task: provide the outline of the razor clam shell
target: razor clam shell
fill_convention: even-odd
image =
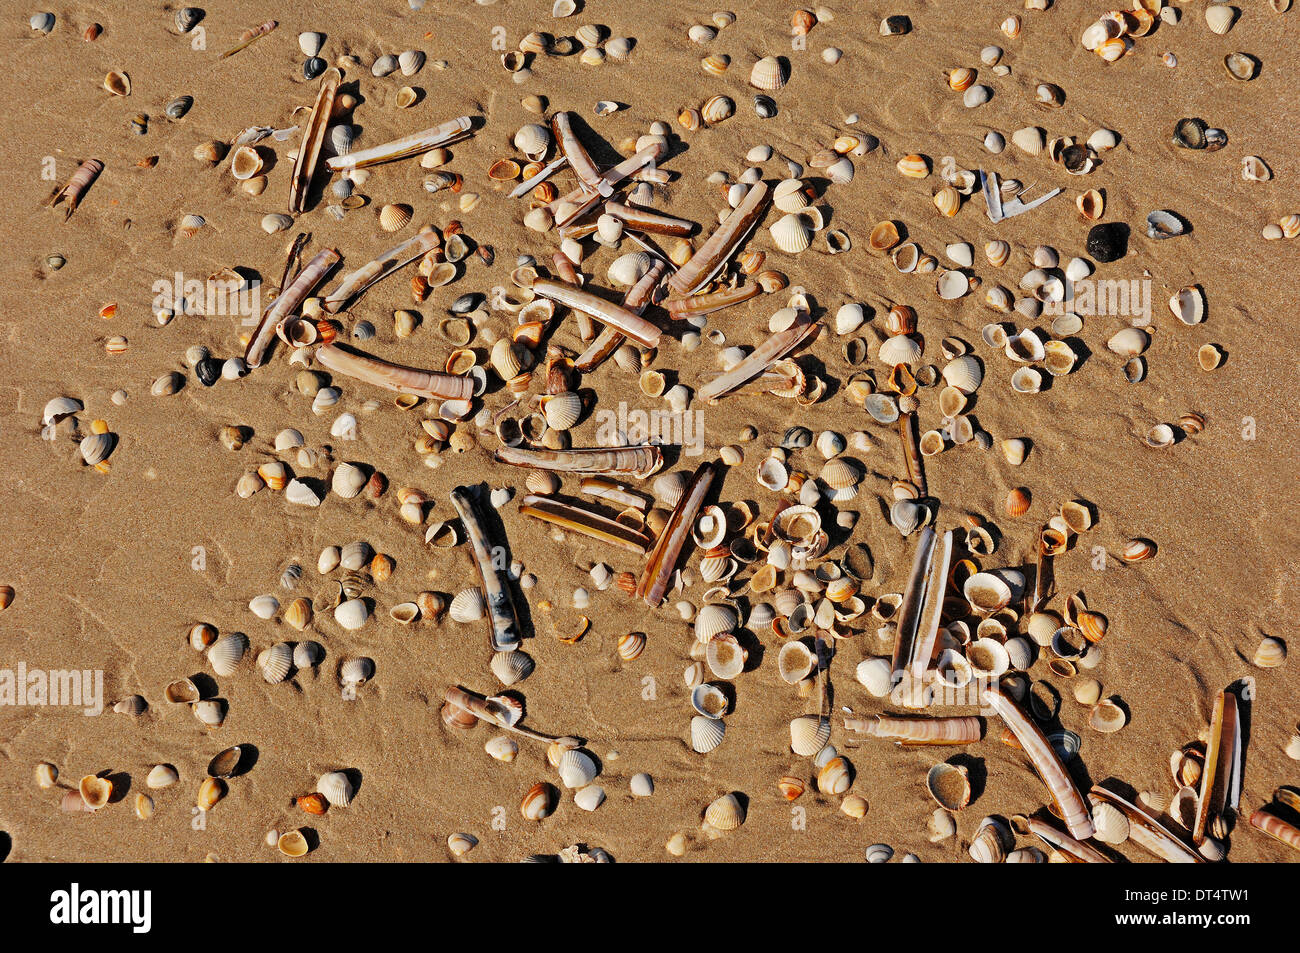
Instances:
[[[325,164],[330,171],[345,171],[408,157],[416,155],[457,140],[470,132],[473,123],[469,116],[461,116],[415,134],[365,149],[331,157]]]

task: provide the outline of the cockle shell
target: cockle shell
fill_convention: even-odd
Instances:
[[[208,649],[207,656],[214,673],[224,677],[234,674],[248,649],[249,643],[247,636],[236,632],[221,637]]]
[[[294,646],[284,641],[273,645],[258,655],[257,662],[266,683],[274,684],[284,681],[293,669]]]
[[[484,618],[486,614],[486,602],[482,590],[478,587],[470,587],[459,591],[452,600],[449,612],[450,617],[455,621],[461,623],[470,623],[478,621]]]
[[[734,830],[740,827],[744,822],[746,814],[745,809],[735,794],[729,793],[716,799],[707,806],[704,813],[704,822],[717,831],[724,832]]]
[[[558,801],[558,793],[554,786],[544,782],[537,782],[526,793],[521,803],[521,814],[526,820],[539,821],[551,815]]]
[[[333,771],[321,775],[317,780],[315,790],[326,797],[332,807],[345,808],[349,806],[355,793],[354,787],[347,774],[341,771]]]
[[[811,242],[811,232],[804,218],[795,214],[787,213],[770,227],[772,238],[779,249],[787,253],[796,254],[808,248]]]
[[[722,721],[702,715],[692,716],[690,727],[691,747],[696,753],[705,754],[717,748],[721,743],[725,734],[725,726]]]
[[[778,58],[769,56],[759,59],[751,69],[750,84],[755,88],[766,91],[780,90],[786,84],[787,76],[784,66]]]
[[[493,673],[504,686],[511,686],[527,678],[534,670],[535,664],[531,656],[520,650],[505,652],[498,652],[494,654],[489,665]]]
[[[359,630],[365,623],[369,615],[369,611],[365,602],[360,599],[353,598],[341,602],[334,610],[333,614],[336,622],[346,630]]]
[[[812,757],[826,745],[830,738],[831,728],[829,719],[815,715],[800,715],[790,722],[791,749],[794,753],[803,757]]]

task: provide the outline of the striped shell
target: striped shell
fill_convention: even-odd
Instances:
[[[909,154],[900,159],[896,167],[901,174],[908,177],[922,179],[929,175],[929,162],[924,156],[917,154]]]
[[[1011,250],[1009,243],[1001,240],[994,240],[986,243],[985,248],[986,257],[990,264],[996,267],[1001,267],[1006,264],[1009,259]]]
[[[549,816],[553,812],[558,801],[558,792],[553,786],[546,782],[537,782],[526,793],[521,803],[521,815],[528,820],[539,821]]]
[[[855,486],[861,481],[862,477],[856,466],[845,460],[837,457],[828,461],[823,467],[820,474],[821,481],[833,489],[842,489]]]
[[[829,719],[815,715],[801,715],[790,721],[791,748],[797,756],[812,757],[826,745],[830,738],[831,728]]]
[[[732,116],[735,110],[735,104],[730,98],[720,95],[715,95],[704,103],[700,110],[702,118],[709,124],[719,123]]]

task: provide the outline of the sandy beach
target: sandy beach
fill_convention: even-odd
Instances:
[[[894,656],[898,622],[876,600],[906,593],[922,531],[906,518],[952,533],[955,582],[918,603],[944,612],[929,669],[957,679],[980,635],[1030,659],[972,684],[1000,685],[1045,732],[1078,742],[1063,768],[1082,798],[1098,783],[1144,805],[1187,853],[1227,862],[1294,862],[1300,855],[1247,823],[1283,786],[1300,784],[1300,718],[1291,627],[1300,610],[1293,288],[1300,266],[1300,234],[1293,58],[1300,16],[1288,3],[1239,3],[1225,33],[1212,30],[1201,0],[1130,18],[1113,63],[1080,42],[1107,6],[1087,1],[829,3],[792,26],[795,5],[588,2],[557,19],[549,1],[407,5],[216,3],[185,33],[172,6],[109,1],[49,7],[53,27],[12,9],[0,29],[9,75],[5,305],[0,311],[0,465],[8,524],[0,557],[0,671],[102,673],[101,713],[0,693],[0,819],[11,861],[517,861],[579,846],[622,862],[856,861],[877,844],[927,862],[966,862],[985,817],[1009,828],[1003,851],[1050,848],[1010,822],[1023,814],[1066,830],[1021,742],[1005,743],[1003,718],[969,703],[911,712],[858,681],[860,661]],[[645,311],[659,346],[623,352],[687,391],[675,438],[654,476],[609,475],[653,505],[620,518],[652,543],[675,508],[658,497],[658,477],[717,464],[707,503],[727,514],[724,548],[808,500],[825,536],[790,539],[809,553],[764,593],[750,590],[778,534],[717,582],[703,582],[701,547],[688,542],[676,564],[690,581],[653,608],[619,584],[648,576],[646,556],[520,513],[530,470],[497,461],[499,417],[527,417],[555,378],[584,405],[576,423],[536,446],[610,449],[609,427],[632,412],[675,409],[614,357],[584,374],[561,369],[590,346],[575,311],[558,305],[535,346],[510,349],[533,372],[519,403],[490,359],[521,325],[502,297],[529,298],[511,277],[530,255],[540,277],[555,277],[561,234],[524,224],[538,196],[487,174],[499,159],[527,165],[515,133],[563,112],[599,173],[661,140],[651,182],[619,181],[605,200],[695,223],[694,252],[759,180],[778,195],[749,237],[720,273],[717,288],[783,281],[694,325],[669,314],[667,280],[687,260],[675,236],[644,235],[669,258],[662,290]],[[277,341],[263,364],[240,376],[235,364],[279,290],[294,236],[308,234],[292,274],[325,248],[343,259],[310,294],[323,299],[345,276],[431,224],[449,249],[457,224],[470,249],[452,281],[413,301],[419,257],[328,314],[299,306],[307,347]],[[478,486],[533,671],[507,688],[490,667],[489,620],[390,616],[392,607],[481,585],[470,546],[425,543],[430,525],[458,519],[449,494]],[[466,116],[473,124],[438,167],[418,155],[368,167],[347,187],[327,140],[300,212],[289,213],[293,168],[319,89],[340,78],[331,128],[351,126],[357,152]],[[448,320],[466,322],[486,389],[441,430],[438,398],[399,407],[395,393],[326,369],[312,353],[328,339],[396,364],[442,373],[457,347]],[[442,718],[445,693],[459,685],[480,697],[512,692],[531,731],[582,740],[604,802],[585,811],[540,742],[485,723],[456,729]],[[764,377],[710,404],[696,392],[794,321],[820,321],[820,334],[789,354],[806,392],[781,397]],[[979,741],[909,748],[846,730],[845,716],[981,717]],[[1232,685],[1222,766],[1236,769],[1226,820],[1184,831],[1178,811],[1197,807],[1217,698]],[[746,662],[740,675],[718,677],[689,619],[721,585]],[[642,249],[621,222],[617,242],[571,237],[584,290],[621,303],[609,266]],[[256,284],[251,314],[214,299],[159,320],[159,298],[227,269]],[[927,772],[943,761],[965,769],[972,790],[949,835],[935,840]],[[726,703],[721,744],[693,751],[691,667],[696,681],[719,686]],[[1001,612],[964,606],[962,581],[978,568],[1020,579]],[[1017,181],[1042,205],[991,222],[978,171]],[[221,675],[190,640],[196,623],[249,642],[233,674]],[[918,487],[898,432],[863,406],[867,390],[929,438]],[[275,644],[317,642],[324,658],[271,683],[257,657]],[[277,460],[320,502],[305,506],[267,485],[243,499],[240,480]],[[795,632],[750,613],[798,590],[821,622]],[[1131,289],[1123,307],[1062,307],[1047,284]],[[792,752],[791,719],[826,714],[834,752]],[[243,755],[206,812],[195,806],[211,759],[236,744]],[[825,661],[801,686],[782,680],[777,657],[795,639]],[[390,562],[318,572],[322,549],[358,541]],[[72,213],[42,205],[90,158],[103,164]],[[255,126],[261,191],[232,175],[236,139]],[[313,815],[298,801],[344,771],[352,801]],[[185,678],[224,714],[215,728],[164,692]],[[1060,534],[1053,586],[1032,606],[1042,531]],[[561,472],[559,498],[615,518],[626,506],[580,494],[581,475]],[[744,811],[735,830],[701,829],[707,806],[732,792]],[[896,371],[878,355],[897,320],[920,355]],[[943,397],[951,357],[978,358],[979,387]],[[387,478],[348,499],[330,489],[342,463]],[[1089,231],[1108,222],[1128,226],[1119,258],[1100,262]],[[1075,660],[1029,633],[1033,609],[1054,615]],[[830,443],[858,480],[833,500],[823,475]],[[1137,842],[1091,842],[1108,860],[1154,862]],[[552,785],[545,818],[526,819],[520,805],[536,782]],[[107,805],[82,811],[78,782],[110,778]],[[783,252],[771,227],[791,216],[810,247]],[[756,475],[775,448],[790,484],[772,491]],[[340,587],[369,617],[355,630],[336,621]],[[727,96],[735,113],[714,122],[679,114]],[[776,56],[780,89],[754,89],[751,68]],[[1175,144],[1176,126],[1199,118],[1209,148]],[[818,566],[853,594],[840,603],[815,590]],[[302,829],[310,852],[291,860],[274,836]],[[362,657],[374,665],[363,684],[344,686],[341,666]],[[548,178],[562,198],[581,184],[571,161]],[[861,580],[837,567],[860,544],[872,555]],[[337,390],[337,403],[303,393],[303,370]],[[1093,706],[1111,698],[1120,729],[1097,731]],[[1148,214],[1163,210],[1177,235],[1149,238]],[[224,59],[245,31],[271,19],[277,27]],[[484,751],[501,734],[518,742],[509,763]],[[1031,156],[1012,134],[1041,128],[1044,150]],[[380,209],[403,204],[410,222],[387,232]],[[301,632],[286,617],[300,597],[314,608]],[[979,526],[997,545],[991,555],[966,551]],[[1042,719],[1029,694],[1059,697],[1059,712]],[[1076,203],[1092,188],[1105,199],[1094,221]],[[324,75],[303,77],[316,30]],[[1245,52],[1250,79],[1230,76],[1224,57]],[[884,221],[899,232],[885,253],[870,248]],[[160,763],[179,779],[156,789],[145,780]],[[598,563],[623,578],[602,589],[589,571]],[[638,657],[620,656],[621,637],[644,635]],[[378,77],[377,58],[420,51]],[[206,387],[193,359],[202,355],[220,379]],[[476,843],[457,858],[447,839],[461,832]],[[844,757],[846,789],[821,766]],[[885,17],[908,18],[900,35],[881,35]],[[138,694],[148,707],[120,714],[113,705]],[[426,188],[441,172],[459,175],[455,188]],[[249,608],[262,595],[277,601],[265,619]],[[814,214],[791,207],[790,178]],[[654,779],[650,796],[632,793],[639,773]],[[542,50],[504,64],[523,42]],[[920,156],[922,179],[899,171]],[[700,61],[729,57],[719,76]]]

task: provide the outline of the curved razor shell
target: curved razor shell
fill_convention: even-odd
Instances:
[[[699,510],[717,472],[713,464],[706,462],[697,469],[659,537],[644,569],[638,585],[637,593],[652,609],[661,603],[670,583],[674,568],[691,533]]]
[[[912,570],[898,617],[894,662],[896,677],[900,672],[918,683],[922,682],[932,659],[940,620],[952,549],[952,532],[947,530],[935,545],[936,535],[931,527],[926,527],[922,532]]]
[[[528,495],[520,502],[519,513],[644,555],[651,547],[651,539],[643,533],[594,511],[542,496]]]
[[[350,300],[363,292],[375,283],[430,251],[442,247],[441,235],[431,225],[426,225],[414,236],[405,240],[382,255],[343,277],[337,287],[329,293],[322,303],[324,310],[330,313],[337,313]]]
[[[685,237],[693,234],[697,227],[696,223],[660,214],[614,202],[606,202],[604,209],[605,213],[621,220],[628,228],[646,233]]]
[[[762,288],[756,281],[749,284],[734,288],[727,288],[720,291],[671,300],[667,304],[669,312],[677,319],[706,315],[748,301],[762,293]]]
[[[1249,826],[1267,835],[1296,850],[1300,851],[1300,829],[1284,820],[1266,809],[1258,809],[1249,817]]]
[[[516,447],[502,447],[496,451],[495,460],[512,465],[564,472],[626,474],[643,480],[657,471],[663,463],[660,450],[653,446],[610,449],[582,449],[562,451]]]
[[[793,351],[812,338],[821,327],[820,322],[812,322],[805,319],[785,330],[769,337],[743,360],[734,367],[701,387],[697,393],[697,399],[712,403],[732,392],[763,372],[771,365]]]
[[[656,325],[624,307],[590,292],[556,280],[539,278],[531,285],[534,292],[587,315],[627,336],[648,349],[657,347],[662,332]]]
[[[340,76],[335,69],[327,74],[322,83],[303,134],[291,175],[291,191],[289,201],[289,212],[294,213],[304,212],[309,192],[311,180],[318,162],[332,114]]]
[[[883,739],[892,740],[903,746],[936,745],[961,745],[979,741],[982,735],[982,727],[980,719],[974,716],[934,718],[899,718],[880,715],[873,718],[857,719],[845,718],[845,729]]]
[[[602,174],[578,139],[572,128],[570,113],[562,111],[554,114],[551,121],[551,125],[556,141],[574,172],[585,186],[607,197],[612,193],[611,186],[604,182]]]
[[[326,164],[329,171],[345,171],[414,156],[456,140],[470,132],[472,123],[470,117],[462,116],[403,138],[330,158]]]
[[[606,325],[588,347],[575,361],[575,368],[581,373],[588,373],[614,353],[626,339],[626,335],[613,327]],[[640,315],[650,302],[666,268],[664,259],[656,259],[649,271],[625,294],[623,306],[634,314]]]
[[[468,487],[460,486],[450,492],[450,499],[462,523],[473,554],[481,585],[487,604],[491,630],[490,643],[493,651],[511,651],[519,646],[521,639],[517,613],[506,581],[497,566],[507,562],[493,555],[500,549],[492,545],[483,524],[477,499]]]
[[[1115,793],[1099,785],[1094,785],[1090,792],[1092,796],[1110,803],[1122,811],[1130,822],[1129,834],[1131,840],[1155,856],[1172,863],[1203,863],[1202,858],[1152,816]]]
[[[1070,834],[1079,841],[1093,836],[1095,831],[1087,805],[1051,744],[1038,726],[1027,717],[1014,701],[996,689],[987,689],[980,694],[983,702],[997,713],[1011,730],[1047,787]]]
[[[1200,787],[1193,830],[1193,842],[1199,845],[1204,841],[1207,825],[1211,817],[1221,815],[1232,801],[1233,790],[1238,790],[1241,771],[1241,730],[1237,696],[1224,690],[1216,698]]]
[[[1029,832],[1073,862],[1080,863],[1111,863],[1111,859],[1085,842],[1077,840],[1038,818],[1026,817],[1025,824]]]
[[[921,496],[927,495],[927,487],[921,453],[915,413],[909,412],[900,414],[898,421],[898,427],[909,478],[917,488]]]
[[[503,729],[546,744],[559,740],[576,743],[580,743],[580,739],[558,738],[535,731],[518,723],[522,716],[522,708],[505,704],[496,697],[485,698],[459,687],[453,687],[445,693],[444,700],[448,703],[472,714],[480,719]]]
[[[341,258],[336,249],[324,249],[315,255],[265,311],[261,320],[246,348],[245,362],[251,369],[261,366],[273,341],[277,325],[286,317],[295,312],[306,297]]]
[[[429,399],[450,400],[468,400],[473,396],[474,382],[471,378],[423,370],[390,363],[366,354],[332,343],[319,348],[316,353],[316,360],[327,369],[395,392],[412,394]]]
[[[770,198],[768,185],[760,181],[751,188],[744,199],[700,248],[674,275],[669,282],[670,293],[677,297],[684,297],[697,292],[720,271],[764,215]]]

